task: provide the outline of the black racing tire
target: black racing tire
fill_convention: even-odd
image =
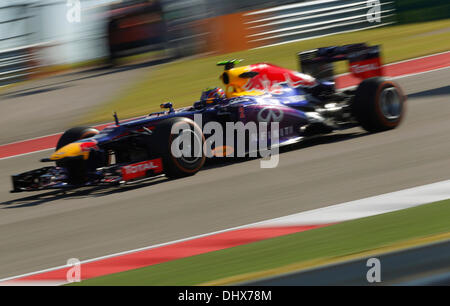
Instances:
[[[396,83],[381,77],[374,77],[362,81],[357,88],[352,104],[352,111],[354,116],[362,127],[369,132],[374,133],[396,128],[402,122],[406,109],[406,97],[401,89]]]
[[[75,127],[66,131],[59,139],[56,147],[56,151],[65,146],[75,141],[91,137],[96,135],[100,132],[96,129],[91,127]],[[85,161],[81,160],[74,160],[70,161],[56,161],[56,166],[66,168],[69,174],[69,182],[76,185],[81,184],[85,181],[86,175],[86,165]]]
[[[188,118],[178,117],[172,117],[164,120],[158,123],[154,129],[151,144],[151,150],[162,158],[164,172],[168,178],[175,179],[194,175],[203,167],[206,158],[203,149],[205,141],[205,138],[200,128],[195,122]],[[188,133],[193,136],[192,138],[196,146],[197,154],[192,150],[192,157],[185,157],[183,154],[181,157],[177,157],[172,150],[172,146],[173,142],[182,139],[178,137],[183,133]],[[179,134],[172,134],[172,128],[181,130]]]
[[[76,141],[94,136],[98,134],[100,132],[96,129],[91,127],[75,127],[70,129],[63,133],[64,134],[60,137],[56,146],[56,150],[58,150],[62,147]]]

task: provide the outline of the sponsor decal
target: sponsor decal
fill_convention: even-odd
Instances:
[[[244,119],[245,117],[245,113],[244,108],[245,107],[241,106],[239,108],[239,117],[240,119]]]
[[[381,63],[380,58],[376,57],[378,58],[374,58],[366,60],[351,62],[350,65],[350,70],[354,76],[355,76],[362,79],[366,79],[372,77],[378,76],[382,76],[382,67]]]
[[[248,91],[254,90],[267,91],[276,94],[281,94],[283,91],[283,86],[287,86],[292,88],[296,88],[302,86],[307,87],[315,85],[315,79],[308,75],[301,73],[274,66],[270,66],[266,64],[257,65],[251,66],[251,70],[259,73],[259,74],[249,79],[243,88]]]
[[[279,133],[280,137],[289,136],[287,135],[292,135],[294,133],[294,129],[293,126],[286,126],[288,127],[280,128]]]
[[[89,141],[81,142],[80,144],[80,148],[82,152],[88,152],[92,149],[95,150],[99,150],[98,145],[97,147],[98,142],[95,140],[91,140]]]
[[[161,159],[153,159],[155,160],[150,160],[124,166],[122,168],[121,167],[122,177],[125,181],[137,178],[146,176],[148,171],[152,171],[155,174],[161,173],[163,169]]]
[[[351,66],[352,71],[357,74],[365,72],[379,69],[380,67],[374,63],[370,64],[362,65],[355,64]]]
[[[283,119],[284,115],[283,111],[280,109],[273,108],[269,107],[265,107],[259,111],[257,117],[258,121],[263,122],[279,122]]]
[[[288,102],[294,103],[301,102],[306,100],[306,97],[303,95],[294,95],[296,96],[291,96],[287,97]]]

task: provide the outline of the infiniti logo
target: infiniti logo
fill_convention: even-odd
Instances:
[[[280,122],[283,118],[284,114],[282,110],[266,107],[262,109],[258,113],[257,117],[258,121],[263,122]]]
[[[375,64],[357,65],[356,64],[351,66],[352,70],[356,73],[361,73],[365,72],[379,69],[381,67],[379,67]]]

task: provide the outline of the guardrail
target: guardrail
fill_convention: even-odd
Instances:
[[[2,51],[0,53],[0,87],[6,85],[17,82],[25,80],[34,73],[39,66],[37,61],[36,46],[29,45],[31,46],[20,47]]]
[[[299,3],[275,7],[268,9],[251,12],[244,14],[246,20],[245,25],[251,34],[247,36],[248,43],[254,47],[263,47],[345,32],[355,31],[387,25],[395,22],[395,8],[394,1],[364,0],[320,0]]]
[[[29,45],[33,38],[34,33],[34,29],[32,24],[34,15],[29,9],[29,5],[23,1],[19,2],[8,1],[0,5],[0,86],[5,85],[26,79],[33,70],[33,66],[35,66],[35,55],[33,51],[33,46]]]

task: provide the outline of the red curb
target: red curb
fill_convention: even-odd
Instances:
[[[43,150],[51,149],[55,147],[62,133],[58,133],[53,135],[45,136],[3,145],[0,145],[0,159],[5,158],[11,157],[19,155],[31,153]],[[100,130],[112,123],[102,124],[104,125],[95,126],[95,128]]]
[[[174,260],[211,252],[246,244],[289,234],[305,231],[316,228],[327,226],[328,225],[310,225],[306,226],[269,227],[259,228],[246,228],[228,231],[203,237],[144,250],[97,260],[81,264],[80,270],[82,280],[149,266]],[[66,281],[67,277],[67,273],[72,267],[66,267],[50,271],[35,274],[28,276],[15,279],[9,282],[19,282],[42,281]]]

